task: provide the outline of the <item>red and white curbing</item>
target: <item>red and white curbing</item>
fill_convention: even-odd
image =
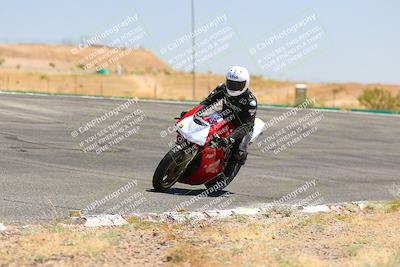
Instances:
[[[365,201],[361,201],[355,202],[333,204],[301,206],[292,206],[288,205],[284,206],[276,206],[270,205],[258,208],[239,208],[222,210],[196,211],[183,211],[156,213],[134,213],[126,215],[126,217],[136,217],[143,220],[153,222],[171,222],[178,223],[195,222],[222,219],[237,215],[249,216],[251,217],[259,215],[268,215],[272,213],[279,214],[280,211],[289,210],[295,213],[303,213],[308,214],[313,213],[336,212],[351,212],[351,210],[355,208],[361,210],[367,207],[368,203]],[[86,227],[113,226],[128,224],[122,215],[110,215],[102,214],[96,215],[84,216]],[[350,205],[352,208],[349,209]]]
[[[137,217],[144,220],[155,222],[175,222],[177,223],[194,222],[213,219],[214,220],[222,219],[234,216],[240,215],[252,217],[259,215],[263,215],[270,214],[274,210],[273,206],[265,208],[240,208],[221,210],[212,210],[200,212],[201,211],[170,212],[166,212],[158,214],[154,213],[129,214],[132,216]],[[319,206],[325,206],[326,205],[315,206],[316,208],[309,206],[306,210],[302,211],[308,213],[317,212],[327,212],[328,210]],[[284,208],[291,209],[294,211],[298,211],[303,212],[297,207],[292,206],[288,206]],[[278,209],[280,208],[274,207]]]
[[[266,215],[273,213],[279,214],[279,211],[290,210],[293,212],[302,213],[340,212],[352,212],[355,208],[361,210],[362,210],[368,207],[368,201],[357,201],[359,202],[354,202],[334,204],[302,206],[292,206],[288,205],[284,206],[279,206],[269,205],[264,207],[254,208],[240,208],[221,210],[195,211],[152,213],[138,213],[128,214],[125,216],[118,214],[113,215],[109,214],[87,215],[80,217],[84,219],[84,227],[91,227],[114,226],[119,226],[128,224],[127,220],[123,217],[136,217],[143,220],[154,222],[171,222],[180,223],[206,221],[211,219],[215,220],[222,219],[237,215],[249,216]],[[6,226],[0,222],[0,233],[7,231]],[[72,218],[78,218],[81,216],[79,215],[75,217]]]
[[[83,217],[85,220],[84,226],[87,227],[111,226],[119,226],[124,225],[129,223],[120,215],[118,214],[113,215],[107,214],[101,214],[99,215],[88,215]]]

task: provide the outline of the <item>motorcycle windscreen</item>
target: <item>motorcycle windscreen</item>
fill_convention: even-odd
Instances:
[[[180,134],[186,139],[191,142],[201,146],[205,146],[204,145],[206,141],[210,130],[210,126],[200,125],[193,121],[193,115],[183,119],[177,126],[177,129]]]
[[[208,123],[211,125],[212,125],[222,122],[223,120],[222,116],[217,112],[215,112],[205,117],[203,117],[207,122]]]

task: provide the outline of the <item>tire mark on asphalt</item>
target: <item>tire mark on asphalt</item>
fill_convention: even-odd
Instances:
[[[16,135],[8,133],[0,132],[4,137],[6,139],[22,143],[25,143],[35,145],[40,147],[8,147],[12,149],[14,148],[19,149],[23,148],[24,149],[53,149],[69,151],[74,151],[83,152],[81,149],[77,148],[60,147],[60,146],[50,144],[46,143],[41,143],[24,140]],[[107,150],[102,152],[103,153],[113,153],[126,152],[130,152],[130,150],[125,148],[118,148],[114,147],[116,148],[111,148]],[[96,153],[93,151],[91,152],[86,152],[89,153]]]
[[[0,198],[0,200],[7,202],[16,203],[24,204],[28,204],[38,206],[47,207],[51,206],[52,207],[65,209],[69,210],[72,209],[76,209],[73,207],[69,207],[57,205],[52,204],[50,205],[42,203],[38,203],[34,202],[19,200],[3,198]]]
[[[65,171],[70,171],[85,174],[94,174],[99,177],[116,178],[122,179],[127,178],[132,179],[132,176],[121,175],[117,175],[101,171],[96,170],[86,169],[75,167],[67,167],[62,165],[44,162],[32,160],[23,159],[19,157],[11,156],[6,156],[9,158],[17,161],[20,163],[30,166],[38,166],[50,169],[57,169]],[[134,177],[135,179],[140,180],[147,181],[147,179],[141,179],[137,177]]]

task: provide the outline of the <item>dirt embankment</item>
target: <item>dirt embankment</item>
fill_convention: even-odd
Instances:
[[[62,45],[56,46],[23,44],[25,45],[0,45],[0,90],[34,91],[38,92],[114,96],[127,96],[143,98],[175,99],[180,100],[192,100],[192,78],[190,74],[175,71],[169,66],[149,51],[144,49],[128,50],[116,50],[109,48],[93,47],[80,50],[75,47]],[[400,93],[400,86],[394,85],[343,83],[308,83],[308,96],[311,98],[315,97],[317,106],[348,108],[359,108],[358,96],[367,88],[381,87],[389,90],[394,94]],[[258,77],[252,77],[251,86],[261,104],[281,104],[285,105],[294,103],[294,88],[295,82],[269,80]],[[224,77],[220,75],[202,73],[197,75],[196,84],[196,99],[204,98],[215,86],[224,81]],[[104,76],[94,74],[96,69],[102,67],[109,69],[111,74]],[[122,68],[122,75],[116,75],[120,64]]]
[[[400,266],[400,202],[396,200],[379,204],[369,205],[362,210],[350,207],[342,211],[309,215],[295,213],[274,211],[267,215],[255,217],[238,216],[212,222],[179,224],[169,223],[149,223],[133,217],[128,218],[129,225],[110,228],[87,228],[79,224],[71,225],[54,222],[48,224],[25,226],[7,226],[7,230],[0,233],[0,266],[22,266],[26,265],[65,266],[223,266],[375,266],[383,267]]]

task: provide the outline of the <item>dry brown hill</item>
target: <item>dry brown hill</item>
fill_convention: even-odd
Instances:
[[[175,71],[149,51],[144,49],[128,50],[117,50],[110,48],[93,47],[82,49],[73,46],[57,45],[21,44],[17,45],[0,45],[0,90],[18,90],[57,93],[72,93],[90,95],[121,96],[133,96],[145,98],[180,99],[192,100],[192,79],[190,74]],[[355,107],[360,107],[357,97],[367,88],[382,87],[396,93],[400,91],[400,86],[394,85],[347,83],[308,83],[308,97],[315,97],[319,106],[332,106],[344,108]],[[273,104],[292,104],[294,100],[294,82],[269,80],[258,77],[252,77],[251,85],[260,103]],[[223,75],[207,74],[198,74],[196,82],[196,98],[200,99],[206,96],[212,88],[224,80]],[[96,75],[94,70],[102,66],[110,70],[110,75],[106,76]],[[123,66],[123,75],[119,76],[115,74],[116,66],[120,64]]]
[[[42,45],[18,44],[20,45],[0,45],[0,57],[4,59],[3,67],[9,68],[13,68],[19,65],[20,70],[36,70],[52,72],[69,73],[83,68],[79,66],[82,63],[89,63],[94,60],[94,56],[98,58],[104,55],[104,59],[98,63],[103,63],[108,59],[112,59],[117,53],[113,52],[113,48],[105,48],[103,53],[95,53],[102,48],[91,48],[79,49],[74,47],[62,45],[58,46]],[[114,69],[117,64],[122,64],[128,72],[155,71],[165,71],[171,69],[167,65],[150,52],[144,49],[138,49],[130,51],[126,50],[126,54],[120,53],[121,57],[115,62],[109,62],[109,67]],[[95,68],[89,68],[92,72]]]

